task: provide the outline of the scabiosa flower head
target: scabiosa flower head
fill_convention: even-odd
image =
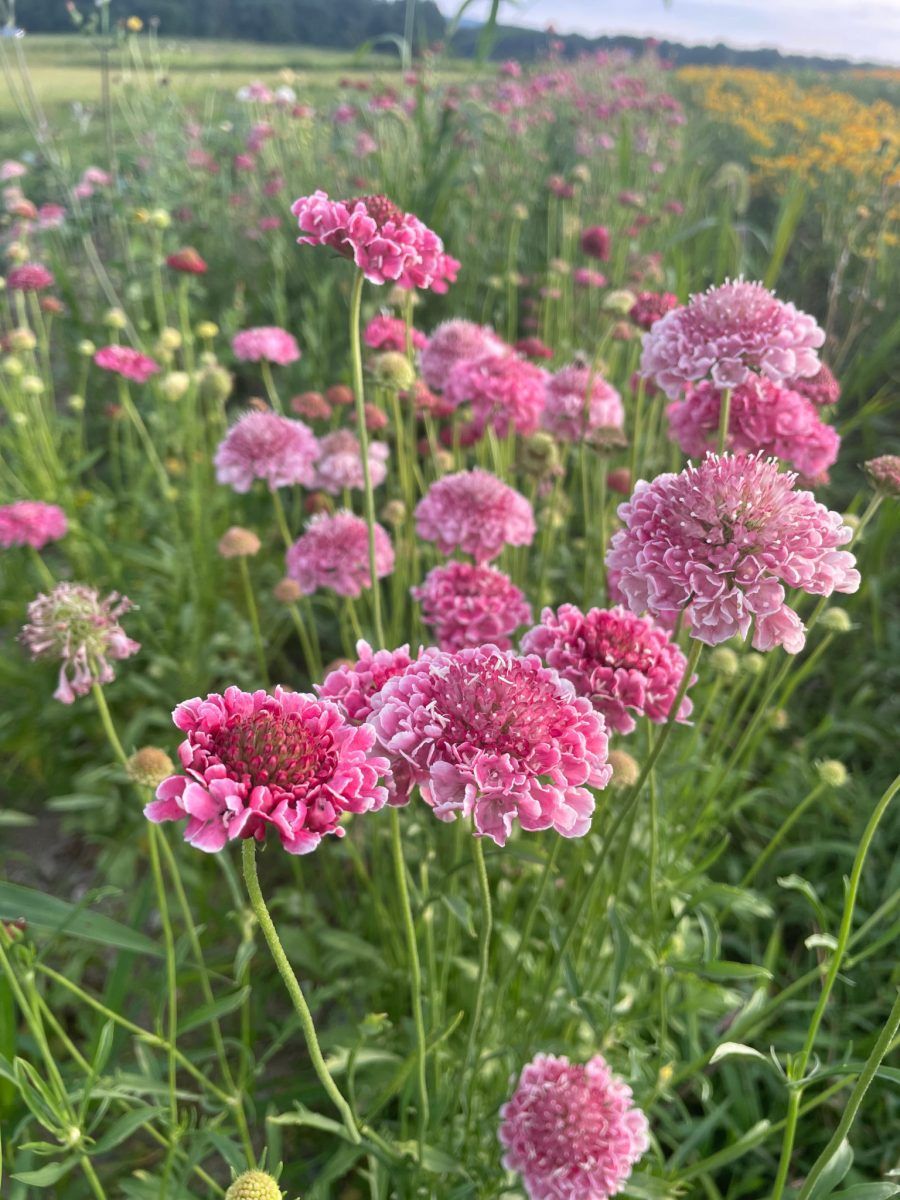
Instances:
[[[316,474],[314,486],[336,496],[344,489],[363,489],[365,485],[363,465],[360,445],[356,436],[348,430],[338,430],[320,439],[320,455],[316,467]],[[389,448],[386,443],[375,441],[368,444],[369,471],[373,488],[379,486],[386,479]]]
[[[653,324],[668,312],[679,306],[679,300],[675,294],[667,292],[658,293],[649,291],[644,291],[637,294],[635,301],[628,314],[631,320],[642,329],[649,330]]]
[[[489,352],[479,357],[458,362],[451,370],[444,386],[444,398],[456,408],[468,404],[472,410],[471,435],[477,439],[490,424],[500,437],[505,437],[512,429],[524,436],[533,434],[539,427],[544,405],[547,371],[513,353],[499,354]]]
[[[417,534],[425,540],[435,542],[442,553],[448,555],[458,549],[473,556],[477,564],[485,563],[498,556],[505,545],[529,545],[536,533],[532,505],[524,496],[489,472],[477,468],[446,476],[432,484],[428,492],[418,503],[415,512]]]
[[[325,192],[317,191],[313,195],[300,198],[291,206],[302,234],[298,243],[329,246],[343,256],[352,259],[368,280],[377,284],[393,282],[404,288],[429,289],[442,294],[455,279],[460,263],[445,253],[441,239],[412,214],[405,213],[383,195],[368,195],[345,201],[331,201]]]
[[[388,681],[373,698],[369,721],[394,767],[395,784],[418,785],[423,798],[443,821],[471,816],[476,835],[490,837],[497,845],[504,845],[516,819],[526,831],[553,828],[566,837],[583,836],[589,829],[595,802],[589,788],[604,788],[610,777],[604,719],[562,679],[534,656],[524,657],[488,645],[437,655],[410,665],[404,673]]]
[[[513,1096],[500,1110],[502,1120],[497,1134],[504,1149],[503,1166],[521,1175],[529,1200],[604,1200],[619,1193],[649,1144],[648,1123],[644,1113],[634,1105],[631,1089],[611,1071],[604,1057],[596,1055],[585,1064],[573,1064],[564,1056],[539,1054],[523,1068]]]
[[[543,427],[560,440],[574,442],[589,438],[603,429],[621,431],[624,426],[625,415],[619,392],[596,373],[592,375],[588,366],[572,364],[547,378],[545,388],[545,403],[542,418]]]
[[[362,639],[356,643],[357,660],[353,663],[343,662],[328,673],[322,683],[314,686],[319,697],[335,705],[349,721],[358,724],[365,722],[372,711],[372,699],[390,679],[403,673],[417,659],[430,657],[437,653],[435,649],[420,650],[415,659],[410,653],[408,644],[393,650],[374,650]]]
[[[690,465],[678,474],[661,474],[651,483],[639,481],[630,500],[619,506],[618,513],[625,526],[612,539],[606,561],[629,608],[637,614],[646,610],[666,623],[690,604],[690,635],[712,646],[738,634],[745,637],[753,620],[753,647],[762,651],[781,644],[790,653],[797,653],[805,644],[805,630],[797,614],[785,602],[785,586],[818,595],[856,591],[860,581],[853,554],[837,549],[853,536],[839,514],[818,503],[811,492],[794,490],[795,475],[780,472],[776,460],[728,454],[708,457],[697,467]]]
[[[189,246],[181,249],[165,258],[167,265],[172,269],[181,273],[198,275],[205,274],[209,267],[197,250]]]
[[[290,419],[269,411],[261,412],[251,411],[239,419],[230,429],[216,450],[214,461],[218,482],[231,486],[238,493],[247,493],[256,479],[264,479],[270,490],[293,485],[313,486],[315,475],[315,463],[319,455],[319,443],[310,429],[301,421]]]
[[[0,506],[0,547],[7,548],[27,545],[39,550],[52,541],[58,540],[66,535],[68,528],[67,516],[58,506],[38,501],[23,500]]]
[[[491,329],[463,319],[456,319],[437,325],[420,354],[420,368],[424,379],[429,388],[439,391],[443,390],[453,367],[461,361],[479,358],[489,353],[500,354],[508,353],[509,349]]]
[[[138,652],[140,645],[127,636],[118,620],[133,607],[130,600],[113,592],[101,600],[98,591],[85,585],[65,582],[56,585],[49,594],[40,593],[27,608],[28,621],[19,636],[33,658],[55,658],[61,662],[55,699],[67,704],[88,693],[93,685],[110,683],[116,677],[109,660],[125,659]]]
[[[599,225],[586,228],[581,235],[580,243],[582,252],[599,261],[608,261],[610,254],[610,246],[611,242],[609,230],[605,227]]]
[[[256,1170],[246,1172],[235,1178],[225,1194],[225,1200],[282,1200],[283,1193],[275,1179],[270,1175],[264,1172]]]
[[[658,724],[667,720],[686,669],[686,658],[669,636],[649,618],[636,616],[619,606],[608,610],[594,608],[584,614],[574,605],[564,604],[555,613],[548,607],[541,614],[541,623],[523,637],[521,647],[523,652],[536,654],[573,684],[577,694],[588,698],[616,733],[630,733],[635,727],[634,715],[645,716]],[[693,707],[686,696],[678,709],[677,720],[686,721]]]
[[[388,795],[378,781],[388,767],[384,759],[370,755],[374,736],[369,728],[350,725],[333,705],[302,693],[286,692],[278,686],[271,695],[261,690],[249,694],[231,686],[223,693],[181,702],[173,713],[174,724],[187,735],[177,751],[185,774],[171,775],[158,786],[155,799],[143,812],[153,822],[187,820],[184,840],[202,850],[215,853],[236,837],[263,840],[272,826],[289,854],[304,854],[316,849],[324,835],[344,835],[339,822],[344,813],[361,813],[381,809]]]
[[[54,285],[55,279],[51,271],[41,264],[37,263],[25,263],[13,268],[6,277],[6,285],[10,291],[33,292],[42,291]]]
[[[524,357],[534,359],[552,359],[554,355],[554,350],[536,337],[532,336],[520,339],[516,341],[513,348]]]
[[[840,384],[829,367],[825,363],[821,363],[818,372],[808,377],[800,377],[790,380],[787,385],[792,390],[804,396],[817,406],[824,406],[834,404],[840,399],[841,391]]]
[[[793,388],[758,377],[752,377],[732,391],[727,446],[733,451],[752,453],[759,451],[780,458],[805,477],[817,477],[835,463],[840,447],[840,438],[835,429],[822,421],[814,403]],[[670,437],[678,443],[685,454],[700,457],[716,444],[723,393],[713,384],[705,381],[697,385],[689,385],[684,399],[671,403],[667,409]]]
[[[253,327],[238,333],[232,338],[232,349],[237,359],[241,361],[257,362],[262,361],[284,366],[299,360],[301,356],[301,352],[295,339],[290,333],[278,327]]]
[[[720,388],[734,388],[747,381],[755,371],[777,382],[816,374],[820,365],[816,350],[824,342],[824,334],[813,317],[780,300],[762,285],[738,280],[693,296],[688,304],[664,315],[644,337],[641,373],[652,380],[672,399],[676,399],[688,384],[709,378]]]
[[[864,465],[866,471],[873,485],[879,490],[893,497],[900,497],[900,456],[894,455],[883,455],[867,461]]]
[[[293,396],[290,402],[291,410],[299,416],[309,420],[326,420],[331,416],[332,410],[331,406],[320,392],[310,391]]]
[[[422,620],[432,631],[441,650],[450,651],[491,643],[504,650],[511,647],[510,635],[520,626],[531,620],[531,608],[521,590],[502,572],[487,565],[475,565],[455,561],[431,569],[422,584],[411,589],[411,595],[422,604]]]
[[[251,557],[256,555],[261,548],[261,542],[258,536],[251,530],[237,526],[231,526],[218,542],[218,553],[225,559]]]
[[[340,511],[332,515],[321,512],[311,519],[305,531],[286,553],[287,575],[296,581],[306,596],[321,588],[327,588],[347,597],[355,597],[372,585],[369,560],[368,527],[364,520],[347,511]],[[394,552],[389,536],[380,524],[375,524],[376,576],[382,579],[394,570]]]
[[[382,313],[371,319],[364,330],[364,341],[367,346],[375,350],[405,352],[407,348],[407,333],[405,320]],[[411,341],[414,348],[421,349],[427,344],[428,338],[420,331],[411,327]]]
[[[144,383],[162,368],[151,358],[130,347],[116,344],[112,344],[96,350],[92,360],[98,367],[137,383]]]

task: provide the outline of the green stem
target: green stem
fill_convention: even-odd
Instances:
[[[261,630],[258,610],[255,599],[246,556],[241,554],[238,559],[248,612],[253,632],[258,662],[262,681],[265,687],[269,688],[269,681],[265,651]]]
[[[275,412],[283,415],[283,406],[275,384],[270,363],[263,359],[260,363],[261,372],[267,396]]]
[[[485,864],[481,837],[473,837],[472,841],[481,908],[481,922],[479,940],[479,966],[475,997],[464,1064],[464,1077],[469,1076],[468,1111],[466,1125],[467,1134],[474,1114],[474,1095],[478,1080],[477,1073],[472,1070],[490,965],[490,945],[493,922],[490,886]]]
[[[744,876],[739,885],[743,889],[749,887],[764,865],[768,862],[788,833],[807,809],[812,805],[825,789],[825,784],[820,781],[810,792],[791,812],[750,868]]]
[[[717,441],[717,451],[720,455],[724,453],[727,442],[731,405],[732,391],[730,388],[726,388],[722,394],[720,410],[720,417]]]
[[[177,1089],[177,1067],[175,1053],[177,1038],[177,968],[175,958],[175,946],[166,893],[161,867],[158,843],[162,836],[160,829],[154,823],[148,823],[151,866],[163,930],[166,955],[168,1035],[168,1083],[172,1130],[176,1129],[178,1124]]]

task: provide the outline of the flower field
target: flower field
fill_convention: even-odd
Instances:
[[[30,40],[0,42],[5,78],[0,245],[0,1192],[5,1198],[303,1200],[677,1200],[885,1200],[900,1193],[897,561],[900,152],[897,73],[857,71],[829,77],[670,67],[648,52],[475,65],[428,56],[407,69],[373,55],[292,64],[291,48],[250,49],[204,67],[134,19],[117,34],[72,41],[72,95],[60,70],[32,73]],[[65,56],[63,38],[33,52]]]

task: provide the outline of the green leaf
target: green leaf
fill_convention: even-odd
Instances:
[[[422,1150],[421,1166],[427,1171],[437,1174],[460,1174],[464,1173],[457,1156],[452,1155],[429,1145],[423,1145]],[[417,1143],[410,1141],[397,1143],[399,1149],[412,1157],[418,1157]]]
[[[179,1022],[178,1031],[179,1036],[232,1012],[239,1008],[250,993],[250,986],[245,986],[230,995],[201,1006],[194,1010]]]
[[[13,920],[24,918],[30,927],[52,933],[64,931],[69,935],[105,945],[162,958],[162,949],[146,935],[129,928],[101,914],[89,911],[34,889],[0,880],[0,920]]]
[[[825,1197],[831,1196],[837,1186],[844,1178],[852,1165],[854,1156],[853,1151],[846,1137],[840,1144],[822,1172],[809,1195],[808,1200],[821,1200]]]
[[[77,1160],[73,1157],[56,1163],[50,1163],[36,1170],[13,1173],[12,1178],[18,1181],[38,1187],[49,1187],[57,1182],[72,1169]]]
[[[676,961],[671,964],[673,969],[700,974],[714,980],[771,979],[771,973],[763,966],[752,964],[722,960],[706,962],[688,962]]]
[[[476,938],[476,932],[473,921],[471,906],[461,898],[442,893],[441,901],[450,913],[472,938]]]
[[[155,1117],[161,1114],[164,1110],[158,1107],[144,1106],[124,1114],[111,1124],[104,1134],[96,1142],[91,1154],[99,1154],[107,1152],[123,1142],[145,1123],[152,1121]]]
[[[268,1123],[281,1126],[298,1126],[314,1128],[344,1138],[348,1138],[347,1130],[342,1123],[308,1109],[299,1103],[295,1111],[281,1114],[271,1115],[266,1118]]]
[[[734,1042],[722,1042],[715,1050],[709,1060],[710,1065],[728,1057],[746,1057],[758,1059],[771,1065],[771,1060],[759,1051],[742,1043]]]
[[[892,1197],[900,1194],[900,1183],[882,1182],[858,1184],[839,1192],[832,1193],[832,1200],[888,1200]]]

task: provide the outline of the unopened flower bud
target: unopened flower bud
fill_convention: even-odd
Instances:
[[[848,779],[848,771],[844,764],[838,760],[827,759],[817,762],[816,767],[817,773],[821,782],[832,788],[838,789],[844,786]]]
[[[765,668],[765,660],[764,655],[758,652],[752,651],[745,655],[742,661],[742,667],[746,673],[752,676],[757,676],[761,674]]]
[[[511,211],[511,215],[514,220],[523,222],[529,220],[529,212],[527,207],[521,203],[516,203],[512,205]]]
[[[772,729],[779,731],[786,730],[790,725],[790,716],[786,710],[780,708],[771,710],[769,714],[769,723]]]
[[[197,377],[199,395],[204,401],[212,403],[220,403],[225,401],[231,393],[233,386],[233,377],[229,371],[220,366],[211,366],[203,369]]]
[[[828,632],[837,633],[845,633],[850,631],[852,624],[849,616],[845,610],[838,608],[827,608],[819,619],[819,625]]]
[[[73,412],[79,413],[85,410],[85,401],[84,397],[78,394],[72,394],[67,399],[67,407]]]
[[[286,604],[296,603],[302,596],[302,591],[298,583],[291,578],[285,577],[276,584],[273,590],[274,597],[281,603]]]
[[[740,671],[740,661],[735,651],[728,647],[720,646],[713,650],[710,656],[710,663],[713,670],[725,678],[734,678]]]
[[[160,208],[150,212],[149,222],[153,227],[162,230],[168,228],[171,224],[172,220],[171,215],[165,210]]]
[[[617,750],[611,750],[608,756],[608,761],[613,770],[611,785],[614,789],[624,790],[633,787],[640,775],[640,768],[638,763],[627,751]]]
[[[23,363],[17,358],[13,356],[7,356],[2,361],[2,367],[3,373],[10,377],[15,378],[19,377],[23,374],[25,369]]]
[[[175,772],[175,767],[169,755],[163,750],[154,746],[147,746],[141,748],[129,757],[126,768],[129,778],[138,785],[155,790],[163,780]]]
[[[191,379],[189,373],[182,371],[172,371],[165,375],[161,380],[159,385],[164,398],[172,402],[176,402],[184,397],[190,387]]]
[[[234,1180],[225,1193],[225,1200],[282,1200],[283,1194],[275,1179],[267,1173],[255,1169],[242,1174]]]
[[[630,495],[632,490],[632,482],[631,473],[629,469],[625,467],[620,467],[609,471],[607,475],[607,486],[613,491],[622,495]]]
[[[893,497],[900,497],[900,455],[883,455],[865,462],[864,468],[876,490]]]
[[[372,372],[377,383],[392,390],[400,391],[411,387],[415,379],[415,370],[405,355],[397,351],[388,351],[375,357],[372,361]]]
[[[195,328],[195,333],[200,339],[207,340],[211,340],[217,336],[219,332],[219,327],[212,321],[206,320],[198,323]]]
[[[450,471],[453,466],[453,454],[448,450],[438,448],[433,454],[432,459],[439,473],[444,474]]]
[[[625,315],[633,308],[636,301],[636,297],[633,292],[623,289],[609,292],[603,300],[603,308],[611,312]]]
[[[233,526],[227,530],[218,543],[218,550],[220,555],[225,558],[235,558],[255,556],[262,546],[259,538],[253,531],[237,526]]]
[[[170,327],[164,327],[160,332],[157,341],[157,346],[161,352],[171,352],[180,348],[183,340],[181,333],[177,329]]]
[[[77,351],[80,356],[87,358],[93,356],[96,350],[96,344],[89,339],[82,339],[77,346]]]
[[[44,382],[40,377],[32,374],[22,376],[21,386],[24,393],[35,396],[43,394],[44,388]]]
[[[406,520],[407,510],[405,503],[399,499],[388,500],[381,510],[380,518],[384,523],[394,528],[398,528]]]
[[[104,315],[103,320],[103,324],[111,329],[116,329],[120,330],[125,328],[127,324],[127,317],[121,308],[110,308]]]
[[[25,352],[33,350],[36,345],[36,338],[32,330],[26,327],[21,327],[12,330],[9,334],[7,340],[9,348],[12,352]]]

